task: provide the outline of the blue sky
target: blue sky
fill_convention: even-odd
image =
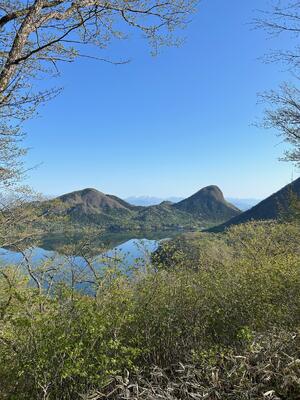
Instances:
[[[117,66],[81,58],[73,64],[61,65],[61,77],[54,83],[65,88],[62,94],[41,108],[39,116],[26,124],[27,137],[26,144],[30,149],[26,162],[29,167],[42,164],[30,172],[27,181],[35,189],[46,194],[56,195],[87,187],[94,187],[104,192],[126,197],[131,195],[178,196],[188,196],[206,185],[217,184],[227,197],[265,197],[289,182],[300,173],[290,164],[277,161],[285,147],[275,133],[254,127],[253,123],[262,117],[262,105],[257,103],[257,93],[278,86],[281,81],[289,77],[279,65],[264,64],[259,58],[272,49],[289,44],[289,38],[269,38],[264,32],[252,29],[250,23],[257,14],[256,9],[268,9],[269,1],[261,0],[244,1],[236,0],[202,0],[198,11],[183,34],[187,41],[181,48],[164,48],[157,57],[151,57],[147,43],[138,35],[132,36],[129,40],[115,43],[106,51],[92,50],[92,54],[119,59],[128,58],[132,60],[128,65]]]

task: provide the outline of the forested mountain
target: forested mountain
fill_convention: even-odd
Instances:
[[[240,210],[225,200],[222,191],[216,186],[210,186],[200,190],[200,191],[188,198],[177,203],[163,202],[158,205],[145,207],[132,205],[121,199],[112,195],[105,194],[95,189],[89,188],[65,194],[55,199],[46,202],[41,205],[44,207],[57,209],[62,214],[69,216],[70,221],[77,224],[99,225],[110,231],[141,230],[188,229],[207,227],[226,221],[232,217],[240,214]]]
[[[232,225],[235,225],[247,222],[253,220],[255,221],[260,220],[268,220],[277,219],[284,215],[289,213],[293,196],[300,199],[300,177],[278,191],[262,201],[258,204],[250,209],[234,217],[228,221],[210,230],[215,231],[222,231]]]
[[[173,207],[181,211],[187,212],[195,217],[205,221],[205,220],[214,221],[227,220],[231,218],[240,214],[240,210],[230,203],[226,201],[221,190],[216,186],[212,185],[204,188],[199,191],[188,198],[183,200],[176,204],[175,203]]]
[[[98,214],[104,211],[113,210],[113,209],[124,210],[134,208],[129,204],[115,196],[107,195],[95,189],[88,188],[86,189],[77,191],[62,195],[58,199],[66,205],[68,210],[74,212],[76,211],[87,214]]]

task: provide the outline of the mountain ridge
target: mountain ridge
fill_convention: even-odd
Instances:
[[[122,199],[128,203],[135,206],[144,206],[142,207],[148,206],[161,204],[161,203],[166,201],[174,203],[177,203],[185,199],[184,197],[174,196],[160,197],[148,195],[143,195],[139,196],[130,196]],[[226,197],[225,200],[233,205],[242,211],[245,211],[251,208],[255,205],[259,203],[262,199],[254,198],[246,198],[230,197]]]
[[[300,200],[300,177],[285,186],[266,198],[250,209],[242,213],[219,225],[208,230],[214,232],[219,232],[223,231],[232,225],[236,225],[250,221],[267,220],[278,219],[282,213],[287,212],[290,204],[290,198],[291,194],[295,194]]]
[[[86,189],[74,191],[60,196],[57,199],[74,207],[81,206],[86,213],[90,210],[96,211],[105,208],[112,208],[126,209],[126,202],[116,197],[105,194],[93,188],[86,188]]]
[[[229,219],[241,212],[237,207],[226,201],[224,197],[222,192],[218,186],[215,185],[211,185],[201,189],[197,192],[191,196],[173,205],[176,209],[190,213],[195,216],[197,216],[205,219],[206,217],[214,215],[213,219],[217,220],[221,218]]]
[[[160,204],[146,207],[133,205],[118,197],[113,195],[103,193],[93,188],[87,188],[64,194],[53,200],[50,200],[46,203],[50,205],[58,201],[62,203],[64,209],[61,212],[69,216],[72,220],[78,224],[91,224],[102,225],[110,230],[143,229],[155,230],[164,229],[203,228],[223,222],[233,216],[238,215],[241,211],[225,200],[222,191],[216,186],[212,185],[202,189],[188,198],[176,203],[164,201]]]

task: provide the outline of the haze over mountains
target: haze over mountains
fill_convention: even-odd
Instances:
[[[245,211],[251,208],[260,202],[263,199],[251,198],[233,198],[230,197],[226,198],[227,201],[233,204],[238,208],[243,211]]]
[[[164,197],[148,196],[131,196],[124,199],[127,202],[133,205],[140,206],[146,206],[157,205],[165,201],[169,201],[175,203],[182,201],[185,198],[181,197],[172,196],[163,198]],[[261,201],[261,199],[251,198],[229,198],[229,197],[225,199],[239,209],[243,211],[250,209]]]
[[[150,196],[144,195],[146,196],[131,196],[124,199],[124,200],[133,205],[139,206],[143,206],[147,207],[148,206],[157,205],[165,201],[168,201],[174,203],[178,202],[184,199],[182,198],[184,197],[169,196],[171,197],[162,197]]]

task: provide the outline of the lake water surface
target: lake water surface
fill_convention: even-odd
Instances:
[[[147,257],[157,249],[160,242],[160,240],[138,239],[135,238],[128,240],[113,248],[100,254],[93,256],[94,259],[98,256],[104,259],[116,257],[114,258],[122,259],[122,263],[129,265],[139,260],[145,259]],[[26,257],[30,260],[33,265],[37,265],[42,261],[56,257],[62,259],[71,258],[79,263],[83,258],[79,256],[62,254],[57,250],[49,250],[39,247],[24,250]],[[0,259],[1,263],[6,265],[11,264],[18,264],[24,261],[24,254],[19,252],[5,249],[0,249]]]
[[[56,250],[49,250],[39,247],[28,249],[23,252],[18,252],[5,249],[0,249],[0,265],[4,266],[14,266],[27,274],[30,270],[42,283],[44,288],[55,282],[63,282],[87,293],[93,293],[94,284],[96,275],[100,276],[105,270],[115,268],[130,274],[134,271],[142,271],[151,261],[151,255],[158,247],[161,239],[133,239],[127,240],[115,247],[98,254],[94,254],[87,257],[69,254],[63,254]],[[33,278],[31,283],[34,285]]]

